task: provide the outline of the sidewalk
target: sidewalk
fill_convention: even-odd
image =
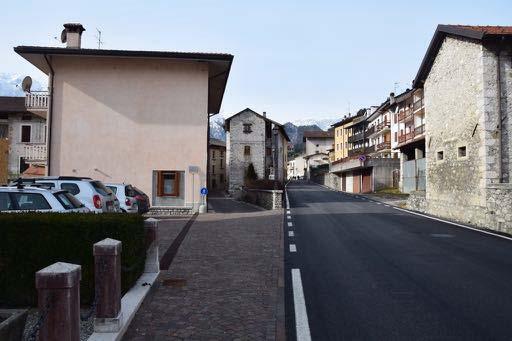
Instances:
[[[269,340],[284,339],[283,283],[282,211],[252,211],[248,208],[249,213],[211,213],[198,216],[190,228],[168,270],[162,270],[160,276],[151,292],[136,315],[123,340],[238,340]],[[171,238],[177,236],[181,227],[187,223],[183,220],[162,221],[160,233],[168,245]]]

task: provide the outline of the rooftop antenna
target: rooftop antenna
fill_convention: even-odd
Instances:
[[[96,28],[97,32],[97,35],[95,36],[97,40],[98,48],[99,49],[101,49],[101,46],[105,43],[102,40],[102,31],[100,29]]]
[[[349,100],[348,103],[348,113],[350,118],[350,110],[351,110],[350,106],[351,104]]]

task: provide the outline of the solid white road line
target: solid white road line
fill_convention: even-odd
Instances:
[[[310,341],[311,338],[308,319],[304,295],[301,278],[300,269],[291,269],[294,304],[296,327],[296,337],[298,341]]]
[[[288,227],[292,227],[293,225],[293,223],[291,222],[286,223],[288,224]]]
[[[294,237],[294,232],[292,231],[288,231],[288,236],[290,237]]]
[[[509,240],[511,240],[512,242],[512,238],[498,234],[475,228],[461,224],[433,217],[419,213],[403,209],[397,207],[393,207],[394,209],[408,213],[419,216],[445,223],[464,228],[478,232]]]
[[[290,244],[289,246],[290,252],[295,252],[297,251],[296,246],[295,244]]]

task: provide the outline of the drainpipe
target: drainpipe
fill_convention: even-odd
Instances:
[[[207,163],[206,168],[207,166],[206,177],[206,188],[209,189],[210,185],[210,115],[211,114],[207,113],[208,118],[207,127]],[[205,198],[205,212],[208,213],[208,195],[206,195]],[[195,190],[194,188],[193,191]]]
[[[47,55],[45,53],[44,57],[47,64],[50,70],[49,77],[49,104],[47,122],[47,168],[46,172],[48,176],[51,174],[50,170],[51,170],[50,166],[51,162],[51,145],[52,129],[53,103],[54,77],[55,73],[53,68]]]
[[[502,161],[503,156],[502,133],[502,116],[501,93],[501,69],[500,54],[501,50],[498,46],[496,53],[497,64],[496,62],[497,68],[496,66],[497,72],[497,94],[498,96],[497,111],[498,127],[497,125],[498,145],[497,143],[498,151],[498,179],[499,183],[503,182],[503,178]]]

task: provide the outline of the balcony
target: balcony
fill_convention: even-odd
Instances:
[[[422,98],[413,103],[413,112],[415,113],[424,108],[424,102],[423,98]]]
[[[423,124],[417,127],[415,127],[414,131],[415,137],[419,136],[423,134],[424,134],[425,130],[425,124]]]
[[[413,111],[408,108],[405,109],[405,110],[398,113],[398,122],[405,122],[411,120],[413,117]]]
[[[361,147],[349,150],[348,153],[348,158],[361,155],[371,153],[375,151],[375,146],[370,146],[368,147]]]
[[[379,123],[376,127],[375,131],[378,132],[389,129],[391,125],[390,121],[386,121]]]
[[[25,107],[29,110],[42,110],[46,111],[48,109],[49,99],[49,93],[46,91],[32,91],[34,92],[27,93],[25,99]]]
[[[357,141],[363,140],[365,135],[365,133],[363,132],[359,132],[349,137],[348,140],[349,143],[353,143]]]
[[[391,142],[381,142],[383,143],[379,143],[376,148],[376,151],[388,150],[391,149]]]
[[[404,144],[424,135],[425,131],[425,125],[423,124],[411,130],[411,132],[404,134],[399,135],[398,138],[398,144]]]
[[[376,127],[374,126],[369,127],[366,131],[366,135],[369,136],[373,134],[374,132],[375,134],[376,129],[375,129]]]
[[[47,157],[47,148],[45,143],[35,143],[31,144],[28,144],[23,146],[23,156],[26,162],[29,163],[46,163]]]

